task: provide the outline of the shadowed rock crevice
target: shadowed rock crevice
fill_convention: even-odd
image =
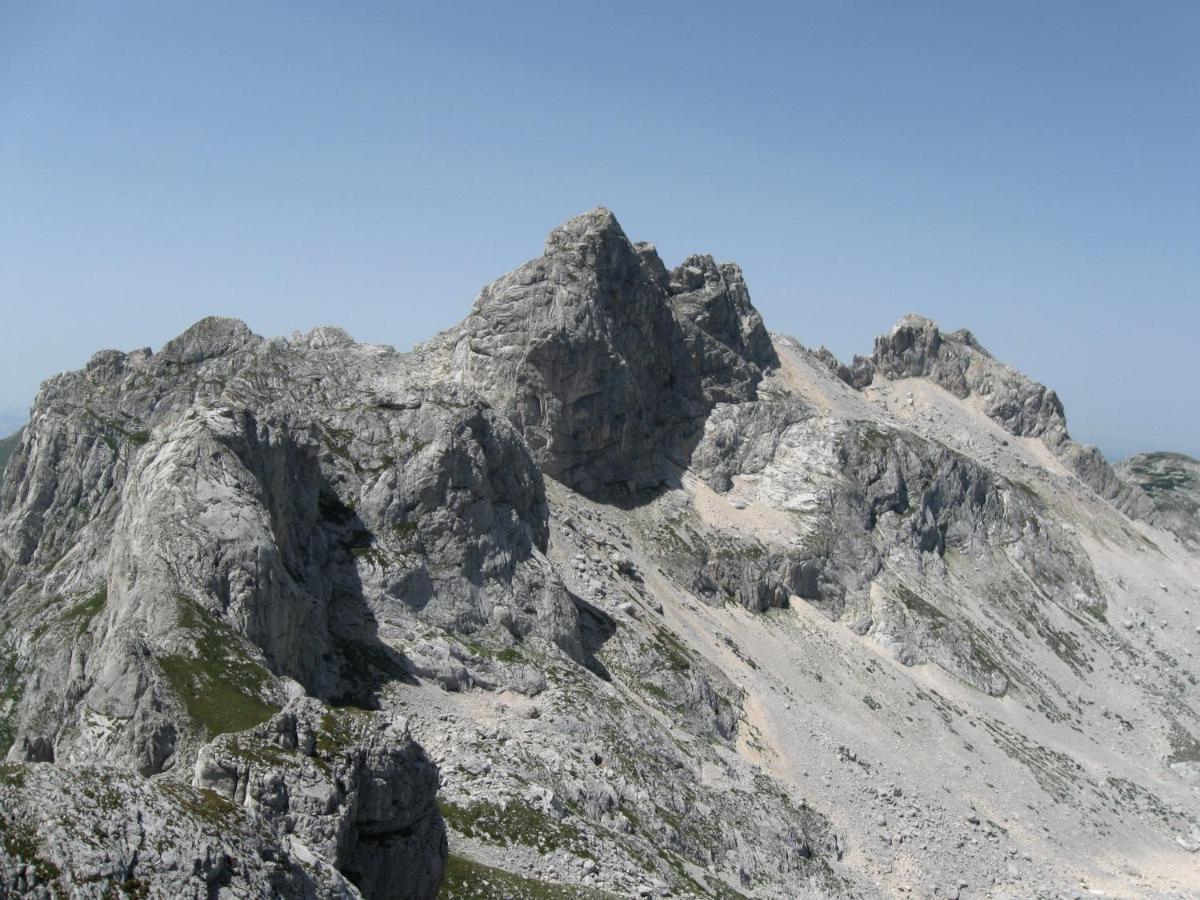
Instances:
[[[616,624],[613,618],[602,610],[579,597],[572,595],[573,600],[579,610],[581,646],[583,653],[581,661],[584,666],[595,675],[605,681],[612,681],[612,676],[598,656],[601,649],[616,633]]]

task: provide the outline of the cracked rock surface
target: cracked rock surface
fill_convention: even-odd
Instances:
[[[264,339],[235,319],[205,319],[158,350],[100,351],[82,369],[47,380],[0,479],[0,894],[17,896],[552,897],[1190,897],[1200,891],[1200,577],[1194,459],[1153,453],[1114,467],[1070,438],[1057,395],[994,359],[974,337],[910,315],[850,365],[765,329],[738,266],[698,254],[669,269],[652,245],[630,241],[611,212],[600,208],[556,227],[539,256],[483,289],[465,321],[408,352],[358,342],[336,327]]]

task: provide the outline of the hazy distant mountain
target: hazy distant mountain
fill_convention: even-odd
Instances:
[[[16,448],[20,438],[19,432],[4,438],[0,438],[0,479],[2,479],[4,470],[8,459]]]
[[[6,437],[14,433],[24,425],[28,418],[26,415],[14,412],[5,411],[0,413],[0,438]]]
[[[765,329],[738,266],[695,255],[672,270],[601,208],[554,229],[541,255],[484,289],[467,320],[408,353],[354,341],[337,327],[266,340],[235,319],[204,319],[155,353],[102,351],[81,371],[50,379],[0,490],[0,736],[10,762],[0,769],[0,812],[22,838],[0,843],[0,884],[16,895],[115,888],[160,897],[222,891],[250,896],[548,897],[1058,896],[1087,883],[1119,896],[1195,896],[1200,890],[1200,643],[1194,461],[1149,456],[1115,468],[1071,438],[1057,394],[994,359],[973,335],[909,315],[849,364]]]

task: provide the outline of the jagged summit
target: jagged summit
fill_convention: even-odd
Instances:
[[[848,367],[825,348],[816,351],[817,358],[839,378],[860,391],[882,379],[926,378],[961,399],[974,398],[985,414],[1014,436],[1038,438],[1072,471],[1093,490],[1131,516],[1152,520],[1157,516],[1153,503],[1137,485],[1121,480],[1096,447],[1079,444],[1069,436],[1065,408],[1055,391],[994,358],[968,329],[944,334],[933,320],[915,313],[902,317],[890,331],[877,337],[870,357],[856,356]]]
[[[542,254],[483,288],[466,320],[408,353],[356,341],[336,326],[265,339],[236,319],[205,318],[159,350],[100,351],[85,368],[48,379],[0,481],[0,784],[0,895],[131,893],[357,897],[656,896],[775,899],[897,896],[918,883],[938,895],[1055,896],[1082,880],[1126,896],[1195,897],[1200,846],[1197,589],[1197,464],[1176,456],[1139,457],[1116,473],[1070,439],[1056,394],[992,358],[971,334],[908,315],[851,366],[765,330],[738,267],[699,253],[668,269],[651,244],[631,241],[610,211],[598,208],[552,230]]]
[[[904,315],[898,320],[891,330],[893,334],[902,329],[910,329],[920,331],[936,330],[938,327],[933,320],[918,313],[911,312]]]
[[[194,363],[239,350],[263,339],[249,329],[245,322],[235,318],[207,317],[197,322],[163,347],[160,356],[183,364]]]
[[[751,304],[739,268],[695,255],[669,273],[650,244],[633,245],[609,210],[598,209],[570,220],[550,233],[544,254],[483,289],[470,316],[454,332],[454,376],[486,396],[519,429],[546,473],[588,493],[652,487],[667,479],[672,465],[686,464],[685,442],[714,403],[748,400],[775,357],[760,316]]]
[[[609,209],[601,206],[568,220],[550,232],[545,243],[545,255],[550,256],[564,252],[576,252],[581,254],[579,261],[583,266],[612,265],[613,261],[604,264],[595,256],[589,256],[588,252],[597,253],[602,250],[617,254],[633,252],[633,247],[616,217]]]

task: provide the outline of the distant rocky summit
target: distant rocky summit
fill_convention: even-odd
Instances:
[[[907,315],[890,332],[877,338],[871,358],[855,357],[851,367],[842,366],[826,350],[823,358],[838,376],[859,389],[871,384],[878,378],[900,379],[918,377],[929,379],[961,399],[976,398],[982,412],[1015,436],[1039,438],[1087,485],[1132,516],[1147,519],[1154,517],[1154,505],[1142,491],[1121,481],[1096,447],[1077,445],[1068,434],[1064,407],[1055,392],[994,359],[968,330],[943,335],[935,323],[919,315]]]
[[[1182,454],[1161,452],[1136,454],[1116,465],[1116,475],[1148,496],[1155,511],[1153,517],[1157,524],[1174,532],[1196,549],[1200,548],[1200,461]]]
[[[598,208],[553,230],[541,255],[483,289],[465,321],[408,352],[358,342],[334,326],[266,340],[235,319],[204,319],[158,350],[99,351],[83,369],[47,380],[0,476],[0,807],[0,896],[552,897],[1054,897],[1096,889],[1119,895],[1186,897],[1200,892],[1200,463],[1171,453],[1136,457],[1116,467],[1071,439],[1057,394],[995,360],[974,336],[910,315],[849,364],[766,330],[738,266],[698,254],[669,269],[650,244],[630,242],[611,212]]]

